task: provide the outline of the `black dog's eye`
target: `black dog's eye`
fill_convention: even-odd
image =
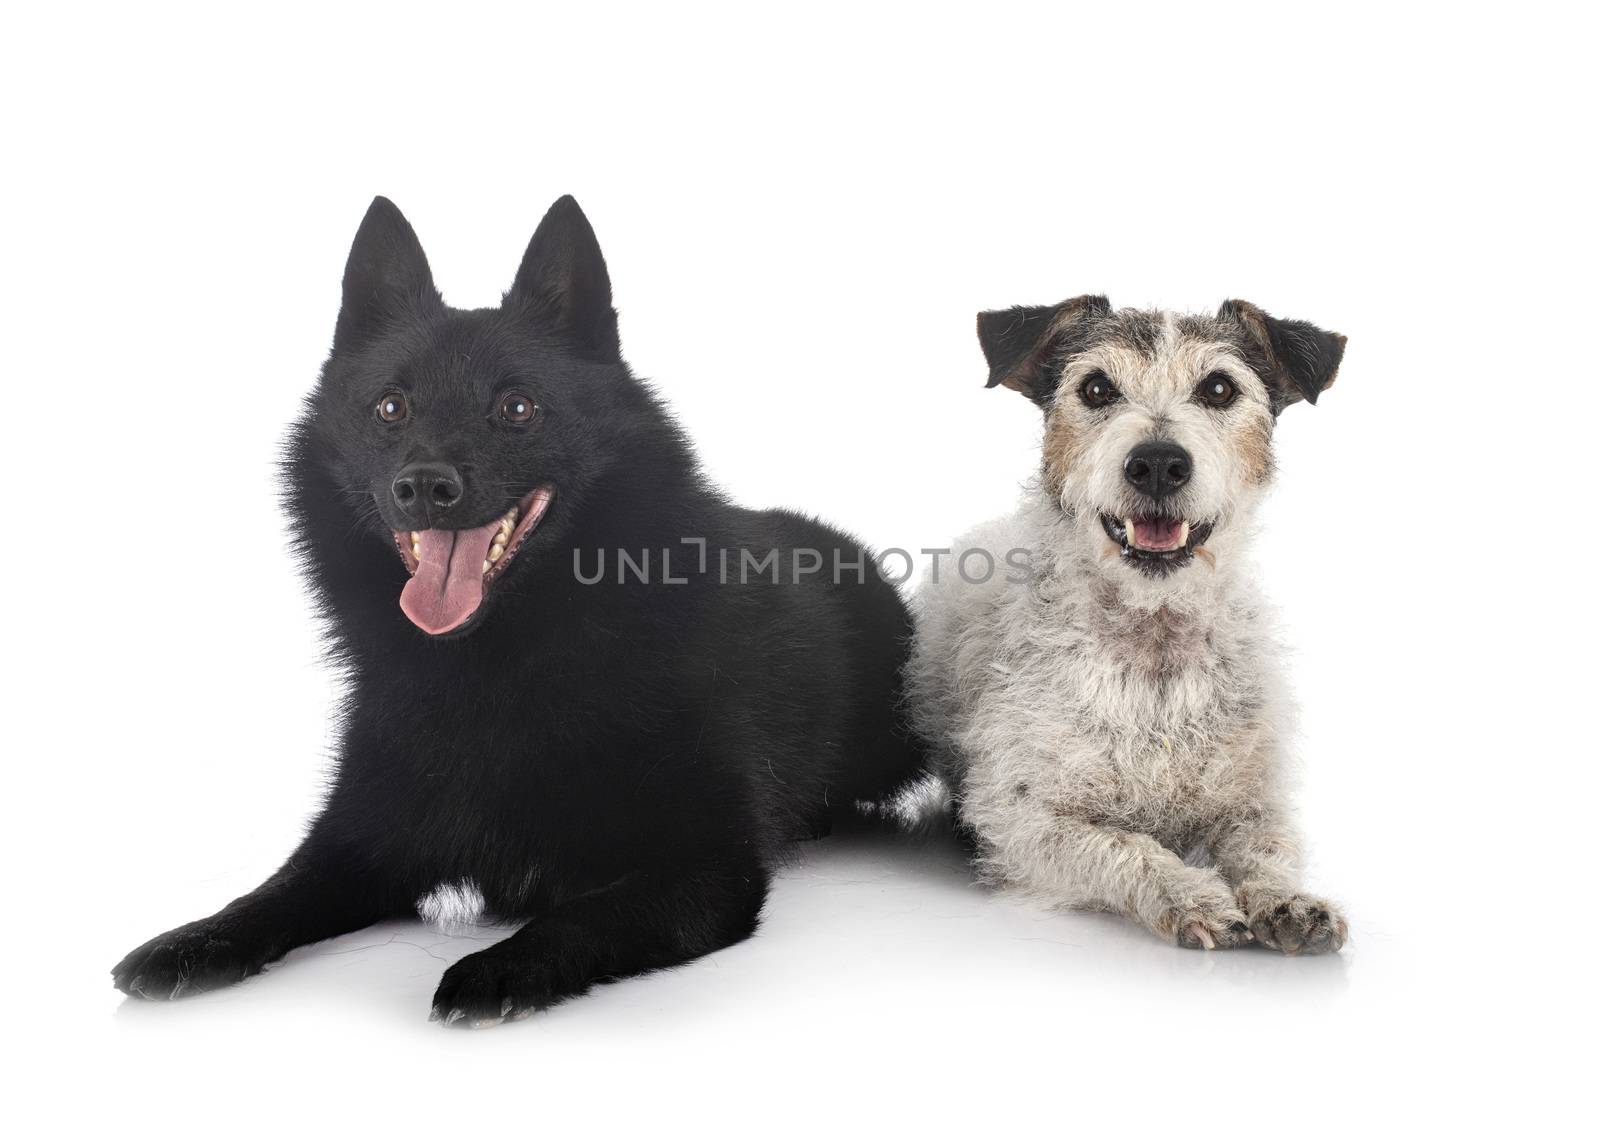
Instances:
[[[537,405],[524,394],[513,392],[505,395],[501,400],[498,413],[502,419],[514,423],[524,423],[531,420],[537,412]]]
[[[395,422],[403,420],[408,414],[408,402],[402,393],[395,391],[385,394],[378,403],[376,410],[378,418],[385,422]]]
[[[1114,385],[1103,371],[1095,371],[1088,376],[1079,387],[1079,396],[1090,408],[1098,408],[1108,405],[1117,399],[1119,395]]]
[[[1214,408],[1224,407],[1232,403],[1238,394],[1238,387],[1231,378],[1222,373],[1212,373],[1203,380],[1199,387],[1198,396],[1203,403]]]

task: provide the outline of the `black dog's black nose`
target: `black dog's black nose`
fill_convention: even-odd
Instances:
[[[1141,493],[1158,499],[1178,490],[1188,483],[1192,473],[1192,459],[1180,445],[1169,442],[1146,442],[1135,447],[1124,462],[1124,475],[1128,482]]]
[[[456,468],[440,463],[412,463],[403,468],[392,483],[392,493],[400,509],[410,515],[429,519],[447,510],[461,499],[465,488],[462,479]]]

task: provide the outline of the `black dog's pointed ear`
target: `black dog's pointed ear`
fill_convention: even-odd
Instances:
[[[368,337],[394,315],[408,307],[423,308],[441,303],[425,255],[415,232],[398,208],[388,199],[379,195],[373,200],[355,236],[344,272],[342,303],[335,334],[335,349],[349,348]]]
[[[1242,300],[1227,300],[1220,306],[1218,317],[1239,323],[1262,353],[1265,364],[1265,380],[1273,400],[1274,413],[1301,399],[1315,404],[1319,395],[1335,381],[1346,343],[1346,336],[1323,330],[1305,321],[1275,319],[1254,305]]]
[[[1053,341],[1065,330],[1077,324],[1109,314],[1112,308],[1104,295],[1084,295],[1050,306],[1016,306],[1006,310],[981,312],[977,318],[978,338],[990,370],[987,388],[1004,385],[1023,394],[1042,406],[1047,405],[1055,390],[1054,377],[1048,368]]]
[[[505,296],[505,306],[519,305],[548,320],[553,328],[570,336],[585,349],[611,361],[619,358],[620,350],[608,272],[594,231],[576,201],[569,195],[558,199],[549,209],[530,241],[512,286]]]

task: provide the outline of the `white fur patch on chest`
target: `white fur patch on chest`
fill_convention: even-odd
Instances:
[[[464,878],[456,882],[439,884],[416,901],[416,911],[423,921],[445,932],[469,928],[479,921],[485,911],[485,899],[479,886],[470,879]]]
[[[910,699],[917,726],[938,748],[944,778],[961,793],[964,818],[990,840],[1027,834],[1058,817],[1078,818],[1146,833],[1173,844],[1185,841],[1198,826],[1266,796],[1277,784],[1277,751],[1289,724],[1268,617],[1245,573],[1163,604],[1130,604],[1095,578],[1093,560],[1062,553],[1059,510],[1031,502],[1015,514],[979,528],[955,546],[956,554],[975,546],[1002,557],[1019,542],[1028,543],[1035,565],[1026,582],[929,582],[917,593],[917,642],[910,665]]]

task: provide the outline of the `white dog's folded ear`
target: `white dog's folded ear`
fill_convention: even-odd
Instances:
[[[1335,381],[1346,343],[1346,336],[1323,330],[1306,321],[1275,319],[1251,303],[1240,300],[1227,300],[1219,307],[1218,318],[1240,324],[1258,349],[1265,364],[1263,377],[1273,398],[1274,413],[1301,399],[1315,404],[1320,393]]]
[[[1016,306],[1006,310],[981,312],[977,318],[978,337],[990,370],[987,388],[1004,385],[1023,394],[1042,406],[1049,402],[1055,390],[1055,374],[1049,370],[1053,344],[1063,331],[1087,320],[1111,314],[1111,306],[1104,295],[1084,295],[1050,306]]]

